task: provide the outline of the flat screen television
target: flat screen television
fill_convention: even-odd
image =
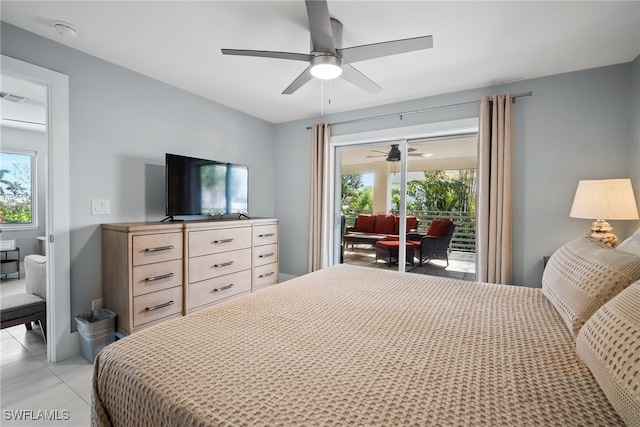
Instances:
[[[184,215],[203,215],[248,214],[248,166],[190,157],[166,153],[166,191],[165,195],[166,209],[166,215],[170,217]]]

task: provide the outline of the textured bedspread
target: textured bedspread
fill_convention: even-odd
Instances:
[[[116,426],[295,425],[399,425],[552,426],[623,425],[592,376],[576,355],[574,340],[559,315],[538,289],[473,283],[376,269],[339,265],[244,296],[207,310],[135,334],[106,348],[95,361],[93,384],[93,423]]]

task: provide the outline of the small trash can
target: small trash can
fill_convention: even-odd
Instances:
[[[77,324],[77,328],[80,335],[81,352],[88,361],[93,363],[96,356],[104,347],[115,341],[115,332],[116,314],[107,309],[100,308],[75,317]]]

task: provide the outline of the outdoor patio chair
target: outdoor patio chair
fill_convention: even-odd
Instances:
[[[449,266],[448,254],[449,252],[449,247],[456,225],[451,220],[434,219],[426,235],[420,237],[420,266],[422,266],[424,261],[428,262],[437,259],[446,260],[447,266]],[[409,239],[413,238],[408,236]]]

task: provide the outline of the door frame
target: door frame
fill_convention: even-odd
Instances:
[[[47,91],[46,135],[47,143],[47,178],[45,203],[46,215],[46,239],[47,267],[46,271],[47,289],[47,359],[51,362],[59,362],[80,353],[80,344],[77,332],[72,332],[70,290],[70,235],[69,122],[69,79],[67,75],[13,58],[1,54],[0,63],[2,73],[43,85]]]
[[[332,136],[328,149],[329,162],[324,163],[328,166],[325,175],[325,187],[329,193],[328,201],[323,215],[328,221],[327,227],[323,227],[323,244],[328,250],[323,252],[323,267],[340,263],[341,220],[340,212],[336,210],[340,196],[336,190],[341,182],[340,166],[341,162],[339,148],[357,145],[392,142],[400,144],[401,156],[401,171],[406,171],[406,164],[408,140],[441,136],[451,136],[463,133],[478,132],[479,124],[479,117],[463,119],[371,131]],[[400,224],[403,229],[407,222],[402,220],[406,215],[406,203],[401,203],[400,212],[401,219]],[[399,250],[399,270],[404,271],[405,251]],[[406,172],[401,175],[401,193],[406,192]],[[406,244],[406,234],[401,231],[400,236],[401,245]]]

